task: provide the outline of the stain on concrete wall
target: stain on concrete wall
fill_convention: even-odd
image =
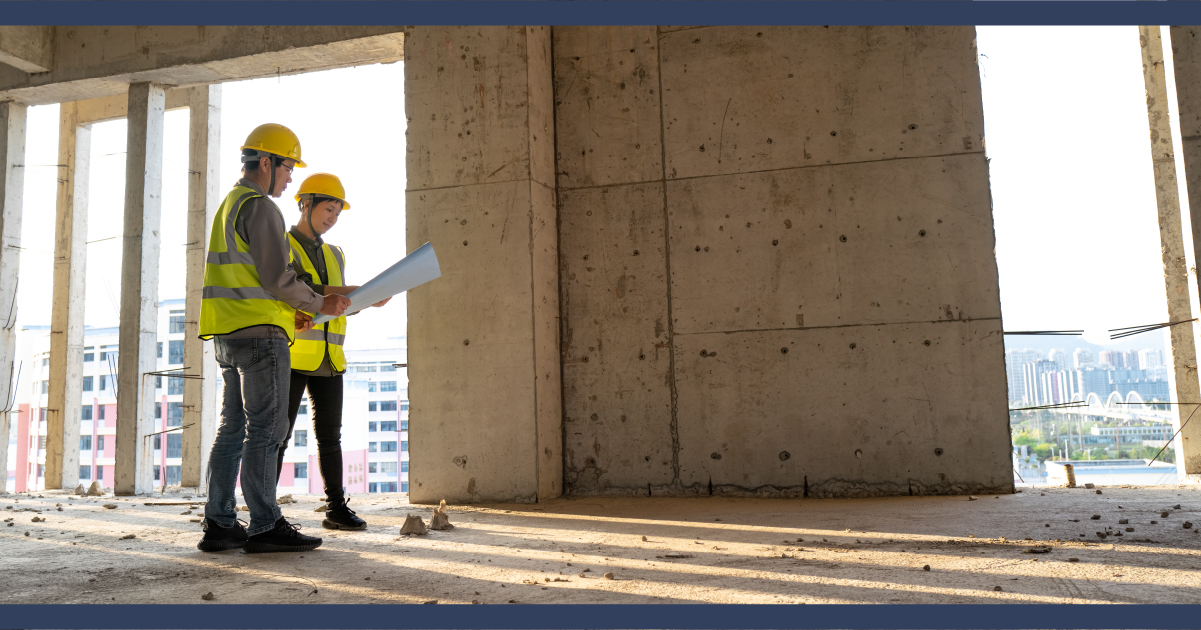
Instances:
[[[971,27],[559,27],[553,30],[560,238],[565,492],[572,494],[746,494],[807,496],[951,493],[1011,489],[999,297],[974,31]]]

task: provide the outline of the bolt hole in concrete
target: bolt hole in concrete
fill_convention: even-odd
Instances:
[[[926,346],[930,346],[931,345],[931,341],[930,340],[926,340],[922,343]]]
[[[863,458],[863,451],[860,449],[856,449],[854,453],[856,457],[856,458],[861,459]]]
[[[785,461],[789,459],[790,459],[791,455],[788,451],[781,451],[779,454],[779,458],[781,461]]]
[[[841,235],[839,238],[840,242],[844,242],[843,243],[847,242],[848,239],[847,238],[845,235]]]
[[[782,347],[780,350],[781,354],[787,354],[788,352],[788,348],[786,347]]]
[[[719,460],[723,457],[720,453],[714,452],[715,453],[711,453],[710,457],[715,460]]]
[[[919,236],[923,237],[926,236],[926,231],[924,230],[920,230],[919,232]]]
[[[857,348],[857,344],[855,343],[851,343],[849,346],[850,349],[853,350]]]
[[[944,450],[941,448],[935,448],[933,453],[937,456],[941,456],[943,454]]]

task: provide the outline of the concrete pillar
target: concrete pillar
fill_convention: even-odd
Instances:
[[[1160,26],[1140,26],[1139,30],[1159,224],[1169,322],[1192,319],[1189,289],[1189,270],[1186,262],[1174,151],[1169,120],[1169,112]],[[1170,327],[1172,376],[1176,400],[1182,402],[1201,402],[1201,390],[1199,386],[1195,342],[1197,327],[1195,323]],[[1201,473],[1201,411],[1184,430],[1174,444],[1181,475]],[[1194,405],[1179,405],[1176,428],[1195,410]],[[1188,96],[1181,96],[1181,100],[1192,98],[1195,87],[1186,80]],[[1195,138],[1198,134],[1182,127],[1183,136]],[[1194,239],[1201,221],[1199,216],[1194,222]],[[1201,211],[1201,196],[1196,207]],[[1186,150],[1186,173],[1188,168],[1188,154]],[[1189,110],[1196,111],[1197,105],[1192,105]]]
[[[1201,26],[1171,26],[1170,39],[1172,48],[1184,166],[1192,229],[1194,260],[1201,260],[1201,74],[1201,42],[1197,41]],[[1192,419],[1176,441],[1178,469],[1182,481],[1201,482],[1201,440],[1201,411]],[[1185,371],[1194,385],[1193,396],[1197,396],[1197,373]],[[1178,408],[1186,419],[1193,410],[1192,406],[1182,405]],[[1183,394],[1178,393],[1179,400],[1201,402],[1201,398],[1186,399]],[[1187,333],[1193,333],[1193,327],[1183,327]],[[1190,359],[1184,363],[1195,365],[1197,361]],[[1173,364],[1180,365],[1182,360],[1176,358]],[[1144,38],[1144,47],[1150,47]]]
[[[558,322],[558,246],[554,164],[553,90],[550,57],[550,29],[545,27],[433,27],[408,28],[405,38],[406,117],[411,121],[407,151],[407,244],[410,251],[429,240],[436,247],[443,277],[408,293],[412,463],[408,495],[413,502],[456,501],[534,501],[559,495],[562,490],[562,428]]]
[[[0,450],[0,469],[6,478],[8,450],[7,445],[12,419],[19,416],[15,404],[13,387],[16,332],[14,328],[16,317],[17,280],[20,258],[20,252],[27,107],[21,102],[0,102],[0,402],[0,439],[3,446]],[[22,471],[17,469],[17,479],[21,478]],[[18,444],[18,453],[23,445]]]
[[[156,370],[157,359],[158,271],[160,248],[162,154],[165,94],[162,86],[150,83],[135,83],[129,87],[126,192],[120,306],[115,474],[114,492],[123,495],[146,493],[153,490],[153,444],[149,436],[155,432],[153,410],[154,378],[147,374]]]
[[[78,483],[83,359],[87,216],[90,144],[90,126],[81,126],[76,102],[67,102],[60,105],[59,151],[58,156],[59,171],[57,200],[52,312],[47,417],[46,489],[72,488]]]
[[[184,374],[195,378],[184,378],[183,386],[182,487],[207,488],[206,474],[210,447],[215,438],[216,422],[216,365],[213,344],[199,339],[198,332],[206,252],[213,215],[221,200],[217,171],[219,166],[221,85],[210,85],[190,89],[189,196],[187,235],[187,270],[185,311]]]

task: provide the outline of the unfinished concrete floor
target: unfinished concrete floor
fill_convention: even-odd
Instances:
[[[0,496],[0,554],[5,580],[1,603],[478,603],[1002,603],[1201,603],[1201,489],[1158,486],[1101,489],[1027,489],[1015,495],[824,500],[697,498],[586,498],[531,505],[450,506],[453,530],[408,537],[397,535],[406,515],[418,514],[428,523],[431,507],[410,505],[403,495],[356,496],[351,504],[371,525],[365,533],[322,530],[315,496],[282,506],[285,516],[326,539],[322,548],[302,554],[201,553],[194,548],[202,533],[186,505],[148,506],[144,504],[185,501],[182,496],[71,498],[60,491]],[[1123,534],[1100,540],[1096,533],[1108,528]],[[1048,553],[1025,553],[1044,544]]]

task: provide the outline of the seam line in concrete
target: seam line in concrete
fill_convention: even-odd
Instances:
[[[670,433],[672,444],[672,487],[680,486],[680,462],[679,457],[680,447],[678,417],[678,390],[676,381],[673,314],[670,224],[667,191],[667,170],[663,91],[662,44],[662,30],[656,25],[656,55],[659,90],[660,136],[664,233],[666,288],[667,321],[666,326],[668,358],[668,381],[671,405],[670,410]]]
[[[971,151],[954,153],[917,156],[907,156],[873,160],[824,164],[793,166],[752,171],[699,175],[680,177],[638,181],[613,183],[574,187],[561,187],[565,191],[570,191],[627,186],[632,186],[670,182],[688,181],[699,179],[759,174],[794,170],[882,163],[901,160],[910,160],[931,159],[977,155],[984,155],[985,151]]]
[[[531,83],[532,60],[535,52],[531,49],[531,30],[536,27],[528,26],[522,28],[525,42],[525,59],[527,78],[526,97],[527,101],[526,108],[527,113],[526,142],[529,152],[526,162],[526,171],[529,176],[527,181],[530,218],[527,224],[528,230],[530,277],[530,295],[531,355],[533,370],[533,425],[535,474],[534,485],[534,502],[537,503],[541,492],[541,454],[538,395],[538,338],[536,292],[536,279],[537,267],[535,263],[534,228],[534,184],[532,164],[532,155],[533,149],[530,139],[532,135],[532,112],[531,102],[533,95]]]
[[[549,31],[551,90],[551,109],[554,156],[553,169],[554,187],[552,191],[555,207],[556,257],[556,270],[558,305],[559,314],[557,318],[558,333],[558,363],[560,367],[559,391],[560,395],[560,457],[561,469],[559,479],[559,496],[566,495],[567,460],[566,401],[565,391],[566,373],[562,355],[564,332],[566,320],[562,264],[561,199],[558,194],[559,180],[559,154],[557,116],[558,107],[554,104],[558,102],[557,95],[558,82],[556,80],[555,33],[552,25]]]
[[[685,336],[709,334],[730,334],[764,332],[793,331],[821,330],[847,328],[869,327],[876,326],[898,326],[922,324],[947,324],[983,321],[1000,321],[1001,317],[990,317],[986,318],[970,318],[950,320],[921,320],[898,322],[889,322],[858,324],[851,324],[824,326],[769,328],[753,329],[724,330],[689,332],[676,332],[675,335]]]

